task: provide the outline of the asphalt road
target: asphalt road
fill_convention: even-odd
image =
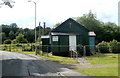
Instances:
[[[64,66],[63,64],[59,64],[55,62],[50,61],[46,59],[33,55],[26,55],[18,53],[12,52],[0,51],[0,77],[2,76],[4,78],[13,78],[12,76],[14,76],[14,78],[21,77],[23,78],[24,77],[31,78],[36,77],[34,78],[38,77],[39,78],[41,76],[46,76],[48,78],[53,78],[53,77],[57,78],[55,77],[59,78],[57,77],[62,78],[68,78],[68,76],[70,76],[69,78],[73,78],[73,76],[77,76],[74,78],[90,78],[92,77],[87,77],[87,76],[81,73],[76,72],[65,67]],[[49,76],[51,77],[48,77]],[[81,76],[83,77],[80,77]]]
[[[37,60],[37,59],[23,54],[10,52],[0,51],[0,69],[2,69],[2,71],[0,71],[0,74],[2,74],[2,76],[58,76],[58,75],[57,71],[50,66],[48,65],[50,64],[46,64],[44,60]]]

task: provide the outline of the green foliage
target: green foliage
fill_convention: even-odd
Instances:
[[[28,52],[29,51],[30,52],[35,51],[33,45],[35,44],[28,44],[30,43],[25,44],[17,43],[15,38],[13,41],[12,39],[12,44],[4,44],[0,45],[1,48],[0,49],[1,50],[15,52]],[[15,44],[14,45],[14,43],[15,43]]]
[[[54,28],[58,27],[58,26],[62,23],[59,23],[55,24],[56,25],[52,27]]]
[[[12,39],[12,44],[17,44],[17,40],[15,38],[13,41]]]
[[[17,28],[18,27],[16,23],[13,23],[9,25],[11,26],[9,27],[13,28]]]
[[[0,25],[0,28],[2,28],[2,32],[0,32],[0,35],[3,35],[1,36],[0,37],[1,37],[2,41],[3,44],[4,40],[9,39],[14,40],[16,37],[17,36],[21,33],[25,36],[23,37],[28,40],[28,42],[32,43],[35,42],[35,37],[34,39],[35,35],[35,31],[36,30],[27,28],[23,29],[18,27],[16,23],[13,23],[9,25]],[[44,35],[42,34],[48,35],[51,30],[51,28],[50,27],[46,27],[45,30],[45,34],[42,27],[40,27],[40,35]],[[37,37],[39,37],[39,27],[40,26],[36,27],[37,33]],[[26,40],[23,41],[26,42]]]
[[[98,44],[99,51],[103,53],[109,53],[110,52],[109,49],[109,44],[107,42],[103,41],[102,42]]]
[[[91,31],[94,31],[96,34],[96,43],[98,44],[100,42],[104,41],[108,42],[114,39],[118,40],[120,43],[120,27],[118,26],[114,23],[109,22],[105,23],[97,19],[96,14],[93,14],[91,11],[87,14],[82,15],[84,16],[74,18],[77,22],[81,24],[87,28]]]
[[[90,11],[88,14],[85,14],[81,17],[76,18],[76,21],[81,24],[87,28],[91,31],[95,30],[94,31],[96,30],[96,32],[99,31],[95,29],[99,28],[100,24],[101,24],[99,20],[96,19],[96,15],[94,14]]]
[[[8,39],[4,41],[4,44],[11,44],[11,40],[9,39]]]
[[[42,38],[38,37],[36,43],[37,43],[40,44],[38,43],[42,44],[41,39]]]
[[[109,45],[111,46],[110,49],[111,52],[114,53],[120,53],[120,42],[117,42],[117,40],[112,40],[114,41],[110,41]]]
[[[18,34],[20,35],[16,36],[16,41],[19,43],[25,43],[29,42],[25,39],[23,34]]]
[[[9,33],[9,37],[10,39],[14,39],[15,37],[15,35],[13,31],[10,31]]]
[[[102,42],[98,44],[99,51],[102,53],[106,53],[110,52],[115,53],[120,53],[120,42],[117,41],[117,40],[113,40],[109,42],[102,41]]]

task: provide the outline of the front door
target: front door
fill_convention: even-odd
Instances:
[[[73,35],[69,36],[69,51],[74,50],[76,50],[76,35]]]

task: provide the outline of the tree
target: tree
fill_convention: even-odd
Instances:
[[[10,31],[9,33],[9,37],[11,40],[15,38],[15,35],[13,31]]]
[[[11,26],[9,27],[14,28],[18,28],[17,24],[15,23],[13,23],[9,25]]]
[[[104,33],[101,34],[104,36],[104,40],[108,42],[113,40],[114,39],[120,41],[120,27],[115,24],[115,23],[108,22],[103,24],[102,23],[102,28],[104,32]]]
[[[97,19],[96,15],[94,14],[90,11],[88,14],[84,14],[82,17],[78,17],[77,16],[76,21],[81,24],[87,28],[91,31],[96,30],[98,27],[99,29],[99,27],[101,24],[102,23],[98,20]]]
[[[19,43],[27,43],[28,42],[27,39],[25,39],[23,34],[18,34],[20,35],[16,36],[16,41]]]
[[[35,35],[33,31],[29,31],[29,32],[24,33],[25,37],[30,43],[34,42],[35,37],[34,39],[35,36],[33,35]]]
[[[45,35],[49,35],[49,34],[51,30],[51,28],[50,27],[46,27],[45,30]]]
[[[76,21],[84,26],[91,31],[94,31],[96,35],[96,43],[98,43],[104,41],[108,42],[113,40],[114,39],[118,40],[119,42],[120,40],[120,27],[119,27],[114,23],[109,22],[105,23],[99,20],[98,21],[95,13],[94,15],[91,11],[87,14],[85,14],[81,17],[76,17],[75,19]]]
[[[103,22],[100,22],[99,19],[98,21],[95,13],[94,15],[91,11],[87,14],[85,14],[81,17],[76,17],[75,19],[76,21],[84,26],[91,31],[94,31],[96,35],[96,43],[100,42],[104,39],[101,39],[101,35],[99,34],[104,33],[103,28],[102,30],[101,26]]]
[[[9,33],[11,29],[9,25],[1,25],[2,29],[2,32],[4,32],[7,38],[8,36],[9,38]]]
[[[55,24],[56,25],[52,27],[54,28],[58,27],[58,26],[62,23],[59,23]]]
[[[7,39],[7,38],[5,33],[3,32],[1,32],[0,35],[0,37],[3,37],[1,38],[0,39],[2,39],[2,43],[5,42],[3,41]]]

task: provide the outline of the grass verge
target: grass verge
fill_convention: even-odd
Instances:
[[[85,57],[86,60],[92,64],[118,64],[118,54],[108,53],[104,54],[97,54],[93,56],[91,56]]]
[[[51,55],[45,56],[37,55],[39,56],[47,59],[52,61],[64,64],[79,64],[76,59],[75,59],[68,57],[57,56]]]
[[[104,78],[102,76],[112,76],[114,77],[110,77],[111,78],[119,78],[114,76],[117,76],[118,76],[118,60],[119,56],[118,58],[119,54],[107,53],[103,54],[97,54],[92,56],[84,57],[86,60],[92,64],[95,64],[108,65],[104,67],[96,67],[86,68],[82,68],[74,69],[75,71],[85,74],[89,76],[95,76],[95,78],[100,78],[100,77]],[[105,78],[109,78],[109,77],[104,77]]]
[[[76,59],[75,59],[68,57],[57,56],[53,55],[50,53],[49,54],[45,54],[42,56],[41,54],[37,56],[39,56],[42,57],[55,62],[63,64],[79,64]],[[19,52],[17,53],[30,54],[35,54],[35,52],[25,51],[21,51],[23,52]]]
[[[18,53],[29,54],[35,54],[35,52],[27,51],[23,51]]]
[[[75,69],[75,71],[83,73],[89,76],[118,76],[118,67],[101,67],[103,68],[99,67],[101,68],[91,67],[93,68],[85,68]]]

